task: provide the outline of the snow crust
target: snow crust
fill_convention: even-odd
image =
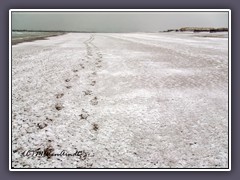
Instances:
[[[17,44],[12,47],[12,166],[16,168],[156,168],[228,168],[228,39],[224,37],[219,38],[215,37],[196,36],[192,33],[129,33],[125,34],[109,33],[98,33],[94,34],[82,33],[71,33],[38,41]],[[22,153],[30,149],[47,150],[51,149],[53,153],[60,153],[63,149],[69,153],[81,150],[82,156],[60,156],[44,157],[22,156]]]

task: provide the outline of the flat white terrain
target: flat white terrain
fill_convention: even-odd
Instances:
[[[128,33],[124,34],[110,33],[98,33],[94,34],[82,33],[70,33],[59,36],[32,42],[27,42],[12,46],[12,167],[19,168],[159,168],[228,168],[228,39],[226,34],[214,35],[209,34],[177,33]],[[46,156],[26,156],[27,150],[34,150],[45,151]],[[69,153],[80,152],[80,156],[56,156],[63,151]]]

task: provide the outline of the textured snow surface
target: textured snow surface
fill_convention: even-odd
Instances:
[[[190,33],[166,33],[146,34],[142,33],[114,34],[106,34],[71,33],[34,42],[28,42],[12,46],[12,166],[16,168],[146,168],[228,168],[228,39],[224,38],[195,36]],[[41,150],[51,149],[53,153],[59,153],[64,150],[71,154],[77,150],[82,152],[82,156],[58,156],[46,157],[22,156],[23,152],[36,149]]]

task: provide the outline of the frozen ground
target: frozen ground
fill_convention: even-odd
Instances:
[[[228,39],[223,36],[208,37],[203,34],[181,33],[164,33],[148,34],[140,33],[118,34],[104,34],[71,33],[60,36],[53,37],[43,40],[18,44],[12,47],[12,166],[16,168],[147,168],[228,168]],[[48,157],[34,156],[22,156],[23,151],[36,150],[44,151]],[[76,150],[80,151],[80,156],[50,156],[50,154],[57,154],[64,150],[73,154]]]

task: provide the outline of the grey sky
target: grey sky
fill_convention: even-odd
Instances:
[[[184,27],[228,27],[228,12],[12,12],[12,30],[56,30],[79,31],[111,32],[155,32],[168,29]]]

